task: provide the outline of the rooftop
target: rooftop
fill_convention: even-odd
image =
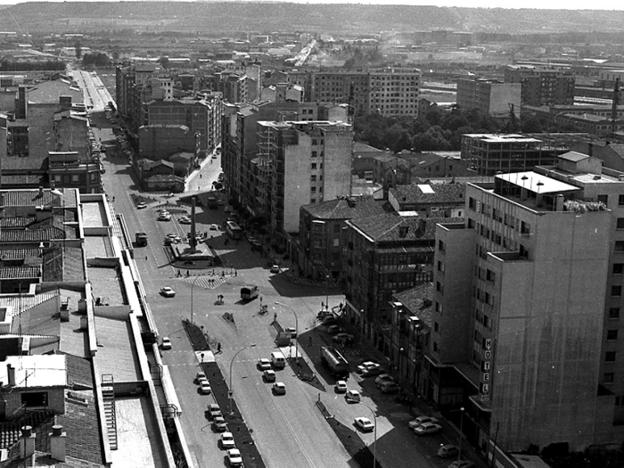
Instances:
[[[363,235],[373,242],[397,242],[422,241],[433,241],[435,234],[435,225],[440,222],[449,222],[458,221],[458,219],[433,217],[427,218],[423,218],[415,216],[409,217],[404,217],[394,213],[384,213],[384,214],[354,219],[346,222]]]
[[[431,299],[433,298],[433,282],[427,282],[401,292],[393,294],[397,301],[402,303],[408,311],[426,324],[430,328],[432,328],[433,322],[432,314],[433,310],[433,303]]]
[[[448,183],[446,184],[421,184],[399,185],[390,189],[390,193],[395,197],[399,204],[408,203],[406,204],[417,203],[451,203],[464,204],[465,184],[461,183]]]
[[[67,382],[66,355],[51,355],[38,355],[30,356],[26,355],[14,356],[7,356],[3,365],[0,365],[0,382],[4,383],[8,383],[8,366],[11,365],[15,371],[15,388],[51,387],[66,386]]]
[[[526,171],[524,172],[502,174],[496,175],[495,178],[516,186],[528,191],[539,194],[568,192],[581,190],[577,187],[537,173],[532,171]]]
[[[385,212],[383,206],[384,202],[376,200],[370,197],[364,197],[360,198],[342,198],[304,206],[303,210],[311,214],[314,218],[321,219],[330,219],[339,220],[357,218],[377,215]]]
[[[62,78],[53,80],[45,81],[36,84],[35,86],[28,89],[27,98],[29,103],[40,103],[44,104],[51,103],[58,103],[60,96],[70,96],[72,100],[72,104],[83,103],[83,94],[81,89],[69,80]]]
[[[463,136],[475,139],[479,139],[485,142],[490,143],[504,143],[508,142],[521,143],[540,143],[541,140],[520,134],[466,134]]]

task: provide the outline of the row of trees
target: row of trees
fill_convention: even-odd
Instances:
[[[111,60],[109,56],[105,53],[97,52],[87,53],[82,56],[82,64],[87,67],[91,66],[102,67],[107,67],[111,65]]]
[[[476,109],[468,110],[463,110],[456,108],[449,110],[443,110],[437,107],[432,107],[423,115],[418,118],[410,117],[384,117],[376,113],[364,115],[356,118],[354,128],[356,140],[365,142],[377,148],[387,148],[396,153],[404,149],[419,151],[455,151],[460,150],[461,136],[468,133],[511,133],[516,132],[533,133],[575,131],[573,127],[565,125],[558,125],[532,115],[528,115],[520,120],[511,117],[503,121],[494,119]]]

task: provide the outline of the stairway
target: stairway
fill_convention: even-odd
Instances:
[[[115,450],[118,448],[118,444],[116,422],[115,398],[113,376],[110,374],[102,374],[102,389],[104,412],[105,419],[109,444],[111,450]]]

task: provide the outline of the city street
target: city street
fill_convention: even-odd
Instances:
[[[349,387],[359,389],[363,395],[362,404],[347,405],[342,396],[334,393],[333,380],[326,381],[315,366],[319,366],[319,346],[331,342],[330,337],[317,328],[316,314],[326,298],[324,287],[293,284],[284,273],[270,274],[265,257],[251,250],[247,240],[226,243],[226,234],[220,230],[211,232],[209,224],[221,225],[224,220],[223,210],[197,210],[198,231],[210,233],[212,246],[221,253],[227,266],[203,270],[179,271],[171,266],[162,240],[167,233],[174,233],[184,238],[191,228],[178,222],[183,210],[190,214],[190,207],[181,206],[169,222],[158,222],[156,208],[167,203],[175,203],[178,197],[209,189],[220,172],[220,160],[206,161],[186,185],[191,191],[169,198],[164,194],[140,194],[151,200],[146,209],[138,210],[131,195],[139,193],[126,158],[107,154],[102,162],[105,169],[103,176],[104,187],[116,211],[123,213],[131,235],[140,231],[148,233],[148,246],[135,249],[135,259],[141,272],[148,299],[161,336],[170,336],[174,349],[163,352],[163,358],[170,370],[180,401],[186,440],[198,466],[222,466],[224,453],[217,447],[218,436],[212,432],[204,413],[207,404],[213,402],[212,396],[199,395],[193,379],[198,368],[198,360],[182,327],[181,320],[188,317],[203,328],[215,350],[216,342],[222,344],[222,352],[214,356],[227,382],[231,378],[233,395],[250,430],[266,465],[274,467],[295,466],[300,467],[357,466],[314,404],[319,398],[338,421],[352,429],[353,418],[360,416],[372,417],[365,404],[377,412],[377,440],[376,455],[384,467],[400,467],[409,459],[418,467],[442,467],[448,464],[432,455],[443,440],[439,435],[418,439],[406,427],[411,417],[405,406],[394,403],[392,397],[382,396],[368,381],[363,388],[356,377],[349,378]],[[278,372],[277,380],[285,383],[287,391],[285,396],[273,396],[270,385],[263,382],[255,364],[260,357],[270,357],[277,331],[274,316],[281,328],[298,326],[299,335],[310,340],[303,355],[320,379],[321,386],[301,381],[289,366]],[[258,285],[261,297],[246,304],[240,304],[240,287],[247,284]],[[168,285],[176,291],[176,298],[162,298],[158,290]],[[373,446],[374,434],[358,434],[367,445]],[[344,297],[329,295],[329,305],[334,306],[343,301]],[[259,315],[261,301],[268,306],[268,314]],[[214,305],[218,294],[224,295],[224,305]],[[226,311],[233,315],[234,323],[224,319]],[[88,82],[93,75],[81,73]]]

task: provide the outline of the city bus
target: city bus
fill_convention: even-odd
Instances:
[[[243,229],[235,222],[233,221],[226,221],[226,231],[229,236],[233,239],[237,240],[242,238]]]

